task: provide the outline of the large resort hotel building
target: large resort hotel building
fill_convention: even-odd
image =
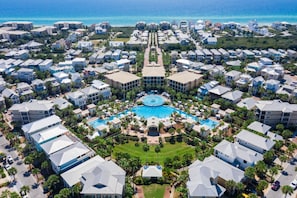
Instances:
[[[143,83],[144,87],[150,86],[154,87],[159,86],[163,86],[165,82],[165,71],[164,67],[161,66],[157,64],[155,65],[149,65],[145,67],[143,67],[142,74],[143,79]]]
[[[168,85],[175,90],[181,92],[186,92],[196,87],[201,83],[203,75],[193,72],[188,71],[184,71],[171,75],[173,76],[168,77]]]
[[[282,102],[281,100],[274,100],[270,101],[258,101],[256,104],[256,116],[258,120],[258,121],[271,126],[275,126],[280,123],[285,125],[286,127],[291,126],[296,126],[297,124],[297,105],[295,104],[290,104],[286,102]]]
[[[115,72],[105,75],[106,81],[108,84],[115,88],[118,88],[122,90],[123,91],[127,91],[131,90],[136,87],[139,87],[141,82],[139,77],[133,74],[127,72],[121,71],[115,71]]]

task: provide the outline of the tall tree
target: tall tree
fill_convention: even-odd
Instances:
[[[227,194],[234,195],[235,194],[236,186],[236,182],[233,180],[227,180],[225,186],[226,184],[226,191],[229,193]]]
[[[49,167],[49,163],[46,159],[46,161],[43,161],[41,165],[41,169],[46,170],[47,174],[49,170],[48,171]]]
[[[250,183],[255,177],[255,168],[253,167],[247,167],[245,170],[244,175],[246,178],[248,183]]]
[[[268,186],[268,182],[264,180],[260,180],[256,188],[257,191],[259,195],[263,195],[263,190],[267,188]]]
[[[17,173],[17,169],[14,167],[10,167],[12,168],[8,169],[8,171],[7,171],[9,175],[12,175],[13,176],[13,180],[15,180],[15,176]]]
[[[25,157],[24,162],[25,164],[29,165],[29,170],[31,171],[32,170],[32,166],[33,160],[32,156],[28,155],[30,156]]]
[[[64,188],[59,191],[59,196],[60,194],[61,198],[68,198],[70,196],[71,192],[69,188]]]
[[[24,192],[26,194],[30,192],[30,187],[26,185],[22,186],[20,190],[22,191],[20,192]]]
[[[40,169],[36,168],[33,168],[32,170],[32,174],[36,177],[37,181],[38,184],[39,180],[38,174],[40,173]]]
[[[255,166],[254,165],[255,169],[257,175],[262,178],[266,173],[267,171],[267,165],[263,162],[265,161],[258,161],[256,165]]]
[[[282,186],[282,189],[281,187],[282,192],[285,196],[285,198],[287,197],[287,194],[291,195],[294,191],[294,189],[288,185],[284,185],[286,186]]]
[[[274,176],[278,173],[278,169],[275,165],[274,167],[272,167],[268,170],[270,174],[271,178],[271,182],[273,182],[274,178]]]

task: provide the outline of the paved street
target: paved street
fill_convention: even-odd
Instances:
[[[11,185],[10,188],[14,188],[15,191],[20,192],[20,188],[25,185],[30,186],[31,190],[30,188],[29,197],[32,198],[42,198],[47,196],[43,194],[43,190],[41,186],[41,185],[37,188],[32,188],[36,182],[36,179],[31,175],[26,177],[25,178],[23,174],[28,170],[27,165],[23,164],[21,159],[18,159],[18,156],[16,151],[13,151],[9,149],[7,149],[4,147],[10,143],[2,136],[1,138],[0,136],[0,151],[6,154],[6,155],[10,155],[15,159],[13,164],[11,166],[16,168],[17,169],[17,173],[15,177],[16,178],[16,182],[15,185]],[[13,179],[12,177],[11,180]]]
[[[287,167],[285,169],[286,172],[287,170],[288,174],[287,176],[281,174],[281,172],[278,176],[274,177],[276,178],[276,180],[280,181],[281,186],[288,185],[290,184],[292,180],[296,178],[297,172],[295,172],[295,168],[297,164],[297,162],[295,162],[295,165],[287,163],[283,166]],[[278,191],[274,191],[270,188],[267,194],[266,195],[267,198],[280,198],[284,197],[283,192],[282,194],[281,187]],[[295,190],[293,195],[290,197],[295,197],[294,195],[296,194],[296,190]],[[287,195],[287,198],[288,198],[291,196]],[[296,159],[296,154],[295,157]]]

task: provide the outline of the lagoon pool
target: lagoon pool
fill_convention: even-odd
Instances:
[[[104,120],[100,119],[97,119],[88,123],[94,128],[96,128],[101,125],[107,124],[107,122],[111,121],[116,117],[121,117],[121,115],[125,115],[129,112],[133,112],[134,113],[139,117],[147,119],[148,118],[153,116],[161,119],[170,117],[170,116],[173,112],[177,112],[179,114],[183,117],[192,119],[199,122],[201,125],[205,125],[212,129],[216,127],[219,123],[210,119],[205,119],[207,120],[200,119],[196,116],[191,115],[184,112],[173,107],[163,105],[161,106],[137,106],[132,108],[128,110],[110,117],[109,118]]]
[[[144,96],[142,99],[143,104],[146,106],[159,106],[163,105],[165,101],[163,97],[159,95],[146,95],[148,96]]]

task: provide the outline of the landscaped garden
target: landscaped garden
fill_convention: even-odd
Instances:
[[[138,146],[135,146],[135,142],[129,142],[129,143],[117,145],[114,149],[113,151],[113,155],[116,153],[121,152],[128,153],[133,157],[139,157],[142,163],[150,162],[152,161],[157,162],[163,165],[166,158],[173,158],[176,156],[182,156],[185,154],[190,154],[193,156],[195,155],[195,151],[194,147],[190,146],[183,142],[179,143],[172,144],[168,143],[165,143],[163,148],[160,148],[160,152],[156,152],[156,147],[159,147],[159,145],[149,145],[149,150],[145,152],[143,147],[147,144],[141,143],[140,142]]]
[[[166,188],[168,185],[152,184],[150,185],[144,185],[143,188],[144,193],[145,197],[154,198],[158,198],[163,197],[165,192]]]

